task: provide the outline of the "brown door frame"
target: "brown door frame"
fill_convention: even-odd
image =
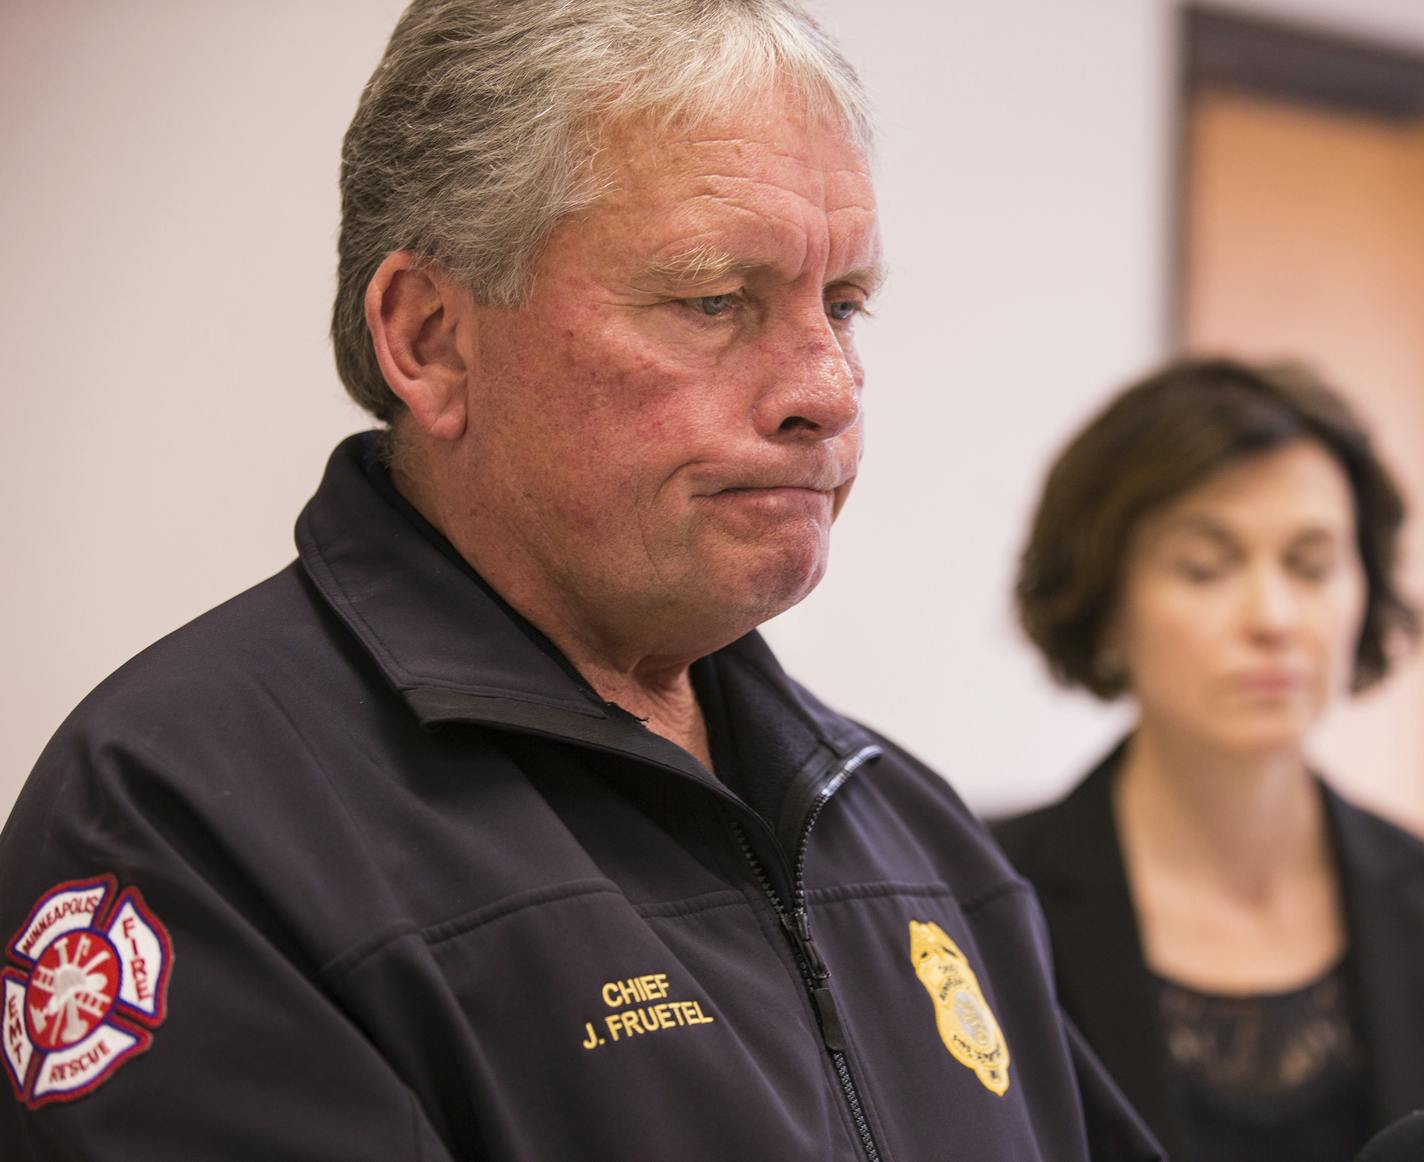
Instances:
[[[1217,6],[1189,3],[1178,10],[1178,77],[1172,183],[1172,219],[1165,329],[1171,351],[1181,349],[1184,331],[1189,191],[1191,186],[1190,119],[1197,95],[1204,90],[1237,92],[1394,121],[1424,120],[1424,51],[1412,51],[1384,42],[1315,25],[1241,13]]]

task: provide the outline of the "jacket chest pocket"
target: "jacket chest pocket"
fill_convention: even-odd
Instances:
[[[386,981],[385,1039],[404,1060],[403,1072],[421,1078],[420,1097],[453,1140],[503,1159],[620,1158],[783,1159],[789,1157],[841,1158],[846,1141],[813,1019],[790,974],[740,893],[729,893],[652,908],[634,908],[612,884],[590,884],[570,893],[426,932],[421,940],[385,954],[407,959],[405,988]],[[391,1022],[390,1009],[406,1010],[406,1020]],[[375,996],[363,996],[362,1007],[380,1004]]]

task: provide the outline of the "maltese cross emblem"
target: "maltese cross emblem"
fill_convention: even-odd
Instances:
[[[174,957],[169,934],[134,887],[117,896],[116,878],[105,874],[90,880],[63,882],[43,895],[6,949],[11,962],[0,971],[3,1005],[0,1038],[4,1066],[17,1098],[32,1108],[85,1095],[107,1080],[122,1063],[151,1047],[152,1033],[166,1019],[166,995]]]

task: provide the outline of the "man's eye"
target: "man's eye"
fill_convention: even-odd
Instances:
[[[690,300],[697,310],[708,316],[715,317],[723,314],[735,303],[735,295],[731,294],[706,295]]]
[[[834,300],[827,303],[826,308],[827,314],[836,321],[848,321],[863,311],[862,304],[856,300]]]

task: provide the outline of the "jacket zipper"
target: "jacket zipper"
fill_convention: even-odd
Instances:
[[[817,1016],[824,1045],[829,1053],[868,1162],[880,1162],[881,1156],[853,1079],[847,1057],[843,1030],[829,982],[831,973],[816,949],[810,930],[804,878],[805,859],[810,833],[822,809],[833,793],[855,769],[881,752],[874,746],[864,748],[843,761],[828,779],[808,811],[800,833],[794,860],[793,899],[789,910],[776,890],[762,863],[753,850],[740,823],[733,818],[732,827],[743,854],[796,952],[801,975]]]

